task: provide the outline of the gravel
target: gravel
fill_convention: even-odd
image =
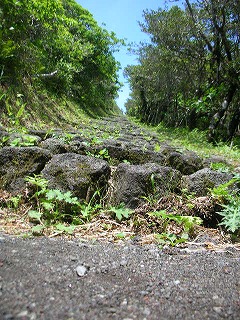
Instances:
[[[36,320],[40,319],[49,320],[73,320],[116,319],[120,320],[177,319],[240,319],[240,252],[236,250],[221,252],[208,251],[200,252],[195,252],[180,250],[166,252],[153,245],[140,246],[127,241],[120,244],[93,242],[83,242],[77,239],[71,241],[64,239],[38,238],[24,239],[0,234],[0,320],[7,320]]]

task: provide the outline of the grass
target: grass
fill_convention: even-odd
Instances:
[[[0,87],[0,99],[2,111],[0,126],[10,127],[16,125],[22,126],[33,129],[46,129],[59,128],[67,130],[79,127],[81,124],[88,125],[91,119],[96,119],[100,117],[112,115],[119,115],[122,113],[115,107],[113,107],[109,110],[103,110],[101,107],[92,109],[76,102],[65,96],[59,96],[51,94],[42,88],[35,88],[29,83],[23,83],[22,86],[17,88],[11,87],[7,89]]]
[[[158,138],[161,142],[166,142],[175,147],[180,151],[190,150],[196,152],[200,156],[204,158],[214,156],[220,156],[226,158],[230,162],[239,162],[240,156],[240,141],[236,140],[232,143],[225,143],[221,142],[216,145],[211,144],[207,140],[207,132],[196,129],[191,131],[185,128],[168,128],[162,124],[155,126],[148,126],[140,123],[134,119],[131,119],[134,121],[140,126],[157,134]],[[161,151],[161,149],[158,150]]]

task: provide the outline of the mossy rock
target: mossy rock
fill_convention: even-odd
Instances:
[[[50,162],[47,164],[42,172],[43,176],[49,181],[49,188],[58,189],[64,192],[70,191],[81,200],[89,201],[95,192],[99,191],[102,196],[104,195],[107,189],[109,176],[110,176],[110,168],[107,162],[103,160],[92,157],[77,154],[73,153],[66,153],[64,154],[54,155]]]
[[[38,147],[5,147],[0,150],[0,188],[16,194],[22,191],[26,186],[25,177],[30,175],[39,174],[44,167],[47,162],[51,159],[52,154],[48,151]]]

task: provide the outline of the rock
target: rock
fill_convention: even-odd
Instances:
[[[187,189],[189,193],[193,193],[197,196],[205,196],[210,193],[209,189],[211,189],[229,181],[232,177],[232,175],[228,173],[225,173],[209,169],[210,168],[205,168],[203,169],[198,171],[188,176],[183,177],[183,187]]]
[[[48,151],[38,147],[5,147],[0,150],[0,188],[16,194],[20,192],[25,188],[26,184],[24,178],[29,175],[39,174],[44,167],[47,162],[51,159],[51,153]]]
[[[80,277],[84,276],[87,272],[88,270],[88,268],[83,265],[79,265],[76,269],[77,275]]]
[[[50,131],[42,130],[28,129],[29,134],[31,135],[38,136],[43,140],[47,138],[50,138],[51,137],[53,133]]]
[[[176,191],[180,186],[181,176],[180,172],[169,167],[160,166],[160,165],[152,163],[142,165],[138,165],[120,164],[117,169],[113,176],[113,192],[111,198],[111,202],[115,205],[123,203],[130,208],[135,208],[139,205],[144,202],[143,197],[148,197],[150,196],[159,197],[169,192]]]
[[[101,150],[106,149],[108,150],[108,154],[112,159],[116,159],[119,161],[127,160],[128,158],[128,151],[125,145],[125,144],[113,139],[110,139],[103,141],[103,143],[95,146],[91,146],[88,151],[89,151],[96,154],[101,151]]]
[[[49,181],[49,188],[58,189],[64,192],[70,191],[81,200],[90,200],[95,191],[99,190],[102,195],[106,193],[107,187],[107,182],[109,178],[110,174],[110,168],[107,162],[103,160],[92,157],[77,154],[73,153],[66,153],[64,154],[54,155],[51,160],[46,166],[42,172],[43,176]]]
[[[218,156],[212,156],[210,157],[209,157],[205,159],[204,159],[203,163],[204,167],[210,167],[212,163],[220,163],[227,164],[227,162],[224,157]]]
[[[180,171],[182,174],[187,175],[191,174],[203,168],[203,165],[202,160],[196,153],[188,151],[187,150],[184,154],[179,152],[174,152],[170,153],[167,157],[167,165],[168,165]]]
[[[163,165],[166,163],[166,159],[164,155],[159,152],[155,152],[150,150],[142,150],[138,148],[131,148],[130,150],[129,148],[127,159],[130,163],[135,164],[141,164],[150,163],[150,162],[159,164]]]
[[[41,142],[40,147],[41,147],[48,150],[53,154],[57,154],[66,153],[67,151],[67,147],[63,140],[61,139],[51,138],[49,138]]]

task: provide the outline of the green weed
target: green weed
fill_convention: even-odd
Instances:
[[[235,184],[239,184],[240,180],[240,175],[235,175],[231,180],[212,189],[212,195],[219,203],[223,209],[217,213],[222,216],[222,220],[219,225],[224,227],[228,231],[232,233],[237,233],[240,229],[240,200],[239,193],[238,189],[234,190],[228,188]]]
[[[10,146],[19,147],[25,147],[32,146],[36,145],[37,139],[36,137],[28,135],[26,135],[16,138],[12,141],[11,140]]]
[[[219,225],[224,226],[224,228],[228,231],[232,233],[235,233],[239,231],[240,229],[240,198],[239,198],[232,201],[228,204],[226,205],[222,205],[223,209],[222,211],[218,212],[223,218]]]
[[[124,205],[120,205],[119,207],[110,207],[107,211],[113,214],[116,220],[117,219],[118,221],[122,221],[124,219],[128,219],[130,217],[133,212],[133,211],[129,209],[124,207]]]
[[[193,233],[194,228],[196,225],[200,225],[202,223],[202,219],[198,217],[190,216],[184,216],[172,214],[167,213],[165,210],[160,210],[162,211],[158,211],[150,212],[149,215],[152,216],[159,218],[162,222],[162,227],[164,231],[160,234],[157,234],[156,237],[157,241],[162,245],[166,244],[169,245],[174,246],[180,243],[182,243],[188,240],[189,236]],[[168,227],[171,222],[174,222],[181,227],[182,227],[183,231],[179,234],[170,233],[166,231]]]
[[[92,198],[89,203],[80,203],[78,199],[72,195],[71,191],[63,192],[57,189],[48,189],[48,181],[40,175],[37,175],[33,177],[26,177],[26,181],[28,182],[30,186],[34,187],[34,192],[31,198],[34,202],[34,209],[29,211],[28,214],[30,220],[38,224],[31,230],[35,233],[40,233],[46,228],[50,226],[54,226],[58,231],[71,233],[74,228],[74,225],[81,224],[90,219],[92,215],[99,207],[94,206],[93,203],[94,198],[97,194],[96,192]],[[64,224],[71,224],[71,228]]]

